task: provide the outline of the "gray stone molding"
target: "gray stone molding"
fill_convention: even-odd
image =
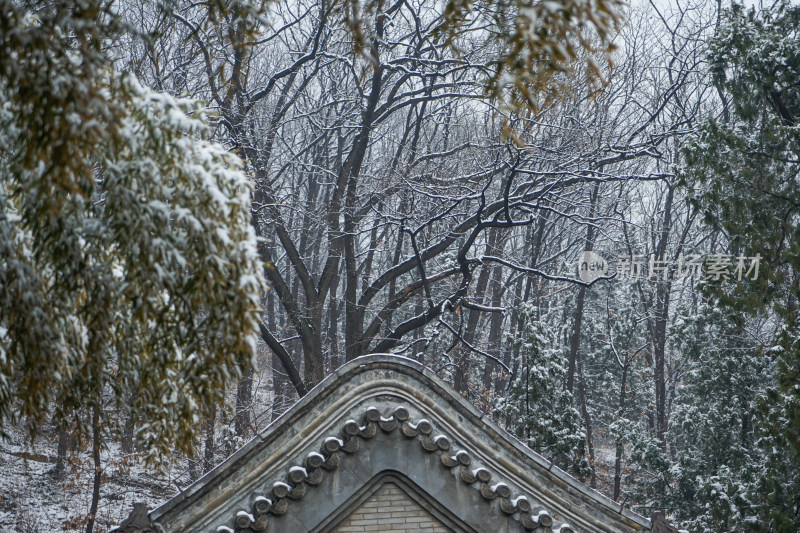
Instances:
[[[516,518],[525,531],[533,531],[539,528],[550,528],[557,533],[575,533],[566,522],[554,527],[553,513],[541,508],[534,508],[529,497],[523,494],[514,494],[508,484],[493,479],[492,473],[484,467],[475,467],[469,452],[463,449],[457,450],[446,435],[434,433],[432,423],[424,417],[413,423],[406,407],[398,406],[384,416],[377,407],[370,406],[363,413],[360,424],[352,419],[345,420],[337,434],[325,437],[318,451],[309,452],[301,462],[305,466],[292,466],[281,479],[273,483],[269,496],[254,495],[252,508],[248,510],[237,510],[231,522],[234,528],[223,525],[217,527],[217,533],[254,532],[268,531],[270,514],[280,516],[290,510],[291,500],[301,500],[306,493],[307,486],[314,487],[321,483],[325,472],[337,469],[341,465],[340,453],[357,455],[361,440],[368,440],[375,437],[379,429],[385,433],[391,433],[398,429],[405,439],[418,445],[429,454],[439,454],[441,465],[447,469],[458,468],[458,479],[468,485],[475,485],[481,496],[488,502],[497,501],[502,512]],[[301,507],[293,512],[303,512]]]
[[[461,509],[462,502],[469,502],[468,526],[478,532],[524,531],[536,521],[542,527],[548,521],[540,511],[545,511],[556,527],[566,524],[577,532],[630,532],[651,530],[651,522],[592,490],[523,445],[456,394],[432,372],[413,361],[395,356],[368,356],[354,360],[337,370],[249,443],[180,494],[149,514],[152,520],[161,524],[167,533],[187,532],[214,533],[220,525],[235,531],[235,522],[250,529],[265,527],[264,531],[316,531],[327,513],[344,504],[355,491],[388,470],[397,471],[445,506]]]

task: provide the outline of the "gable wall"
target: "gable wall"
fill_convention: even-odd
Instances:
[[[451,390],[431,371],[398,356],[370,356],[354,360],[332,374],[269,427],[206,476],[149,515],[168,533],[231,533],[264,514],[255,510],[256,499],[269,497],[275,507],[270,509],[268,533],[309,531],[330,533],[381,484],[390,481],[379,477],[394,473],[401,476],[395,484],[420,503],[451,530],[467,533],[520,533],[522,513],[510,514],[500,506],[524,496],[532,509],[523,516],[534,523],[542,512],[554,519],[553,530],[567,523],[578,533],[642,533],[651,529],[650,522],[590,490],[512,438]],[[296,479],[304,464],[308,478],[298,486]],[[497,497],[494,486],[505,488],[511,499]],[[349,524],[353,526],[381,526],[387,532],[392,524]],[[471,480],[480,470],[490,482]],[[424,419],[427,431],[418,428]],[[359,431],[351,438],[353,426]]]
[[[335,533],[389,532],[394,533],[416,532],[423,531],[431,533],[451,533],[444,525],[393,483],[385,483],[382,487],[332,531]]]

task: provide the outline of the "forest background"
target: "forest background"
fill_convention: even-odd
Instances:
[[[527,445],[610,498],[647,516],[659,509],[688,531],[797,531],[800,527],[800,277],[800,131],[800,6],[784,1],[748,6],[705,0],[621,4],[615,1],[337,2],[322,0],[216,3],[138,1],[24,2],[1,0],[0,7],[0,415],[2,423],[0,526],[13,531],[105,531],[125,517],[134,498],[158,504],[209,470],[266,426],[340,364],[364,354],[389,352],[419,360]]]

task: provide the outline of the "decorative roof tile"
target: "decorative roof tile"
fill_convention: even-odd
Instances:
[[[469,485],[474,485],[488,504],[496,499],[503,513],[516,517],[522,530],[531,531],[540,527],[553,528],[554,521],[550,513],[540,508],[533,510],[528,496],[524,494],[514,495],[509,485],[501,481],[492,484],[493,474],[484,467],[470,468],[473,459],[466,449],[452,450],[449,438],[441,434],[430,437],[434,432],[434,427],[430,420],[422,418],[415,422],[411,421],[409,409],[401,405],[383,417],[375,406],[369,406],[362,415],[360,423],[348,418],[342,425],[338,435],[325,437],[320,444],[320,452],[310,452],[303,458],[296,458],[305,466],[290,466],[283,479],[273,482],[271,492],[272,499],[259,495],[255,496],[251,512],[244,510],[238,510],[232,520],[236,532],[267,532],[270,514],[279,516],[289,512],[302,512],[301,500],[306,493],[306,485],[313,487],[321,483],[325,471],[335,470],[341,464],[340,453],[356,455],[360,447],[360,441],[374,439],[378,427],[387,434],[392,433],[398,428],[410,445],[412,441],[418,443],[426,453],[440,453],[440,464],[446,469],[459,468],[459,480]],[[565,522],[552,531],[559,533],[572,533],[573,529]],[[232,530],[226,525],[221,525],[216,528],[217,533],[228,533]],[[290,504],[291,499],[298,502]]]

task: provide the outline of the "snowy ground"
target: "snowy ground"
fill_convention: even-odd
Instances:
[[[65,475],[57,481],[52,474],[56,453],[56,436],[44,434],[33,445],[25,442],[25,431],[12,427],[12,441],[0,443],[0,533],[45,533],[82,531],[90,508],[92,488],[92,469],[90,455],[82,454],[68,464]],[[130,511],[134,501],[146,501],[152,508],[164,501],[188,483],[188,474],[175,468],[160,475],[145,468],[136,455],[127,455],[113,449],[103,454],[105,484],[101,488],[101,499],[94,531],[104,533],[122,521]]]
[[[88,450],[83,452],[67,465],[65,476],[57,480],[52,475],[57,453],[57,435],[45,429],[32,446],[26,438],[27,433],[23,427],[6,427],[12,438],[11,442],[0,442],[0,533],[53,533],[84,531],[91,501],[93,468]],[[116,443],[102,455],[105,476],[94,532],[104,533],[121,522],[131,510],[134,502],[145,501],[153,509],[191,483],[187,459],[177,459],[172,467],[161,474],[147,468],[136,454],[124,454]],[[270,422],[273,403],[271,359],[263,346],[259,351],[258,369],[253,382],[253,404],[251,415],[255,432],[262,429]],[[232,415],[220,413],[217,423],[214,464],[218,463],[244,443],[234,436]],[[281,410],[287,408],[296,398],[292,396],[283,400]],[[236,403],[233,389],[229,399],[230,404]]]

